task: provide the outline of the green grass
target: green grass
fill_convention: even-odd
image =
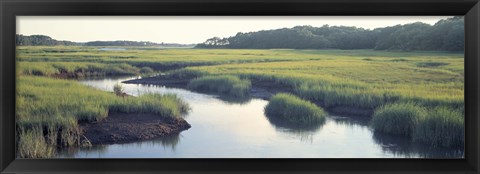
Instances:
[[[247,79],[241,79],[235,76],[227,75],[221,76],[205,76],[191,80],[187,86],[190,89],[200,91],[205,91],[214,92],[219,94],[223,94],[228,96],[239,97],[246,97],[248,94],[251,86],[251,82]]]
[[[374,61],[364,61],[362,57],[351,57],[333,56],[329,59],[313,60],[303,60],[284,62],[234,64],[194,67],[189,67],[182,71],[174,72],[179,73],[187,72],[198,76],[215,75],[234,75],[254,80],[267,81],[289,87],[297,95],[305,99],[326,104],[326,107],[341,106],[374,109],[387,102],[402,101],[414,101],[429,106],[435,106],[442,105],[459,109],[463,107],[463,91],[464,86],[463,67],[463,57],[454,57],[448,54],[444,57],[410,57],[408,61],[394,62],[390,57],[376,57]],[[427,59],[433,59],[448,62],[448,65],[432,68],[417,67],[416,63],[421,62]]]
[[[18,131],[18,138],[19,136],[18,144],[17,157],[22,158],[46,158],[53,157],[55,153],[55,149],[56,147],[51,145],[47,143],[43,134],[43,130],[38,127],[36,127],[29,130],[25,130],[23,129]]]
[[[179,117],[182,113],[187,112],[189,108],[187,104],[174,95],[168,95],[150,94],[137,97],[119,97],[112,93],[101,91],[82,85],[75,81],[71,80],[64,80],[33,76],[19,76],[17,79],[17,108],[16,115],[18,127],[27,131],[25,135],[34,136],[27,132],[34,127],[54,129],[58,131],[47,133],[51,135],[60,132],[61,145],[66,146],[79,145],[78,138],[79,135],[77,129],[79,120],[88,122],[100,120],[106,118],[109,112],[140,113],[153,113],[160,116],[171,117]]]
[[[420,120],[413,133],[413,140],[416,141],[425,143],[430,145],[434,147],[440,146],[449,147],[463,147],[464,143],[464,117],[462,113],[451,109],[446,107],[438,107],[428,113],[428,116]]]
[[[419,106],[414,103],[391,103],[393,104],[388,104],[377,109],[374,113],[371,121],[371,125],[374,130],[379,132],[399,135],[403,135],[408,137],[412,136],[413,132],[416,128],[421,120],[425,118],[427,114],[427,110],[423,107]]]
[[[381,107],[376,110],[371,121],[372,128],[376,131],[391,134],[404,135],[410,138],[414,141],[424,143],[434,147],[442,146],[443,147],[462,147],[464,144],[464,117],[462,112],[444,106],[433,108],[434,109],[423,107],[414,103],[393,103]]]
[[[168,102],[152,101],[155,96],[122,99],[110,93],[101,92],[70,81],[51,81],[47,78],[31,77],[29,75],[56,77],[65,72],[73,77],[137,74],[176,69],[168,75],[173,78],[191,80],[190,89],[200,89],[239,96],[244,95],[248,82],[271,82],[273,86],[286,87],[290,92],[304,100],[320,104],[327,109],[338,106],[367,109],[386,112],[397,107],[405,107],[405,112],[425,109],[443,113],[435,116],[429,114],[415,124],[438,128],[433,131],[422,130],[432,135],[451,133],[450,140],[441,141],[436,138],[421,138],[428,143],[440,146],[456,146],[463,143],[457,140],[460,136],[459,129],[464,127],[458,116],[463,116],[464,104],[464,54],[441,52],[403,52],[360,50],[300,50],[282,49],[262,50],[240,49],[166,49],[130,47],[122,51],[103,51],[96,47],[83,47],[65,46],[45,47],[39,46],[33,47],[17,46],[17,74],[20,79],[17,103],[23,103],[22,108],[17,110],[20,125],[57,125],[66,126],[75,125],[78,120],[96,120],[106,117],[110,110],[133,112],[153,111],[162,114],[178,115],[183,109],[171,109],[155,110],[155,105],[175,105]],[[415,137],[422,137],[421,129],[401,128],[399,125],[398,133]],[[408,123],[410,118],[398,118],[398,121]],[[440,112],[438,108],[447,108]],[[153,106],[142,102],[153,103]]]
[[[139,74],[142,72],[151,72],[143,68],[141,69],[125,63],[111,64],[94,63],[72,62],[19,62],[17,65],[17,74],[20,75],[52,76],[54,77],[77,78],[95,76],[118,75],[134,75]]]
[[[323,123],[327,114],[323,109],[310,102],[301,99],[293,95],[284,93],[279,93],[272,97],[269,102],[265,109],[265,113],[268,117],[275,118],[282,120],[286,122],[298,125],[310,125],[319,123]]]

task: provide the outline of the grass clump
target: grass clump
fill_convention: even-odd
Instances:
[[[436,107],[433,111],[429,112],[428,116],[423,119],[419,121],[418,125],[413,133],[413,140],[419,142],[423,142],[435,147],[439,146],[450,147],[462,147],[464,144],[464,117],[462,113],[447,107]]]
[[[148,67],[143,67],[140,69],[140,73],[145,74],[153,74],[155,72],[152,68]]]
[[[435,67],[448,65],[450,63],[440,62],[420,62],[416,64],[419,67],[425,67],[423,68],[430,67]]]
[[[113,89],[114,93],[118,96],[122,96],[124,92],[124,87],[119,83],[118,83],[114,85]]]
[[[213,92],[230,96],[239,97],[244,97],[248,95],[251,86],[251,82],[247,79],[241,79],[237,76],[225,75],[219,76],[206,76],[197,78],[190,81],[187,86],[190,89],[200,91],[206,91]]]
[[[48,144],[44,137],[42,129],[38,127],[36,127],[29,130],[22,129],[18,131],[18,136],[19,138],[17,148],[18,148],[17,152],[17,156],[20,158],[46,158],[53,157],[55,153],[55,147],[51,145]]]
[[[279,93],[272,97],[269,102],[265,109],[265,113],[268,117],[277,118],[293,124],[308,125],[324,122],[327,114],[323,109],[308,101],[303,100],[293,95],[284,93]]]
[[[135,97],[130,97],[115,101],[109,106],[109,110],[113,112],[134,113],[153,113],[161,116],[168,117],[180,117],[182,113],[186,113],[190,109],[188,104],[175,95],[171,94],[164,94],[166,95],[158,94],[148,94],[144,95],[134,98]]]
[[[371,122],[371,124],[374,130],[379,132],[406,136],[410,137],[418,124],[420,120],[426,118],[427,112],[425,108],[417,105],[414,103],[408,102],[406,103],[395,103],[387,104],[375,110]]]

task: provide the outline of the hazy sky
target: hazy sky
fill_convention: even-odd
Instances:
[[[250,17],[212,16],[208,17],[190,16],[177,17],[157,16],[140,17],[102,16],[85,17],[77,16],[19,16],[17,19],[17,34],[30,35],[36,34],[47,35],[58,40],[65,40],[78,42],[116,40],[144,41],[187,44],[192,43],[200,43],[211,37],[226,37],[235,35],[238,32],[247,32],[298,26],[299,25],[310,25],[316,27],[320,27],[326,24],[333,26],[354,26],[369,29],[416,22],[418,21],[434,25],[438,20],[447,18],[450,16],[386,16],[382,17],[374,16],[335,16],[287,17],[280,16],[262,17],[256,16]]]

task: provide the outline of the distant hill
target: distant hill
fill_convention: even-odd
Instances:
[[[82,43],[81,42],[61,41],[53,39],[51,37],[43,35],[32,35],[30,36],[20,35],[16,34],[16,46],[51,46],[55,45],[76,46],[150,46],[173,47],[194,47],[196,44],[188,44],[166,43],[156,43],[152,42],[134,41],[94,41]]]
[[[214,37],[207,40],[203,43],[197,44],[196,48],[216,48],[249,49],[271,49],[278,48],[301,49],[366,49],[389,50],[402,50],[406,51],[421,50],[464,51],[464,21],[463,17],[454,17],[447,19],[441,20],[434,25],[431,25],[419,22],[382,28],[377,28],[372,30],[360,28],[343,26],[331,26],[325,25],[321,27],[303,26],[298,26],[291,28],[285,28],[244,33],[238,33],[234,36],[224,38]]]

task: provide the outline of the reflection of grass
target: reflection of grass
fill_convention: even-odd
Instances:
[[[231,104],[246,104],[251,101],[252,98],[248,96],[238,97],[231,96],[225,95],[220,95],[219,98],[220,99],[225,102]]]
[[[380,145],[383,151],[390,153],[396,156],[416,157],[427,158],[457,158],[463,156],[463,150],[452,148],[445,148],[441,147],[433,148],[430,146],[425,144],[412,142],[409,138],[402,136],[387,134],[379,132],[374,132],[373,139],[376,143]]]
[[[93,89],[80,84],[75,81],[52,79],[44,77],[19,76],[17,79],[17,116],[17,125],[28,132],[31,128],[38,127],[41,133],[47,134],[46,137],[53,136],[60,132],[59,137],[62,146],[78,145],[80,143],[78,138],[77,125],[77,121],[93,121],[100,120],[108,116],[108,112],[112,111],[130,113],[153,113],[167,117],[177,117],[188,110],[188,105],[174,95],[164,95],[154,94],[144,95],[137,97],[118,97],[114,94]],[[45,132],[42,128],[47,128],[54,131]],[[20,136],[25,135],[29,134],[20,134]]]
[[[301,99],[295,96],[290,94],[281,93],[277,94],[271,98],[268,104],[265,108],[265,114],[269,117],[274,117],[284,121],[288,123],[299,125],[314,125],[319,123],[323,123],[325,121],[326,113],[323,109],[310,102]]]
[[[241,79],[235,76],[206,76],[194,79],[189,82],[187,87],[190,89],[200,91],[209,91],[236,97],[244,97],[248,95],[251,84],[250,80]]]

